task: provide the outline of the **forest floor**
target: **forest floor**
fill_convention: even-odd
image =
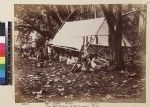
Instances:
[[[107,102],[112,103],[123,102],[134,103],[132,102],[140,103],[144,103],[145,101],[145,73],[142,71],[143,72],[141,76],[135,76],[137,72],[131,73],[129,74],[124,71],[115,71],[109,72],[111,71],[84,72],[85,71],[75,73],[69,72],[72,66],[69,66],[63,63],[57,62],[51,63],[44,68],[38,68],[37,66],[37,62],[31,59],[25,58],[21,58],[16,52],[15,55],[15,69],[14,73],[15,81],[15,99],[16,103],[22,103],[29,102],[27,103],[38,102],[56,102],[54,101],[61,102],[68,102],[72,101],[85,102]]]

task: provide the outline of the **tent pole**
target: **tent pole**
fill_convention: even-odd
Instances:
[[[97,17],[96,7],[96,5],[94,11],[95,16],[95,20]]]
[[[87,46],[87,47],[86,50],[96,38],[96,36],[97,36],[99,31],[104,23],[105,19],[104,19],[103,23],[101,25],[96,33],[96,34],[93,40],[91,40]]]
[[[75,9],[76,11],[79,6],[77,6],[67,17],[62,23],[58,30],[59,31],[65,23],[70,17],[73,13],[74,13]]]

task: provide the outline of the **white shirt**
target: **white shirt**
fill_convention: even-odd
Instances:
[[[74,58],[72,57],[73,58],[68,58],[67,60],[67,64],[74,64],[76,62]]]

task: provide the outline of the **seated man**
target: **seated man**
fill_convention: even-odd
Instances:
[[[65,54],[60,54],[59,57],[59,61],[62,62],[66,62],[67,60],[67,56],[63,55]]]
[[[51,60],[53,52],[53,48],[52,45],[49,45],[48,48],[48,55],[50,60]]]
[[[52,60],[57,62],[58,60],[59,62],[59,56],[56,52],[55,54],[53,54]]]
[[[94,58],[93,56],[91,63],[91,67],[95,69],[96,70],[100,69],[107,66],[108,64],[109,66],[109,62],[106,60],[98,56],[98,54],[94,54]]]
[[[67,59],[67,65],[71,64],[75,64],[76,62],[75,58],[73,56],[69,56]]]
[[[38,64],[37,62],[38,66],[37,64],[38,67],[42,67],[44,63],[44,55],[43,50],[44,49],[40,48],[37,54],[37,58]]]
[[[21,48],[22,50],[22,57],[26,56],[27,54],[27,44],[23,44]]]

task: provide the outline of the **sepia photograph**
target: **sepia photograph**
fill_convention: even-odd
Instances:
[[[27,4],[14,4],[14,31],[13,35],[14,43],[14,61],[15,95],[15,103],[32,103],[55,102],[84,102],[113,103],[146,103],[146,36],[147,4],[113,4],[69,5]]]

